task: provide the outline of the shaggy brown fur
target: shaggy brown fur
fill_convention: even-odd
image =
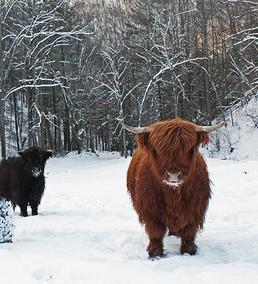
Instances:
[[[206,164],[199,152],[199,145],[208,143],[208,134],[205,132],[196,132],[196,124],[180,119],[175,119],[156,123],[151,126],[151,133],[137,134],[137,141],[138,147],[132,158],[127,175],[127,186],[132,199],[133,205],[139,216],[140,223],[145,224],[145,229],[149,239],[149,243],[147,249],[150,257],[163,256],[163,238],[168,230],[181,239],[180,253],[188,253],[192,255],[196,253],[197,247],[194,242],[197,233],[203,226],[206,211],[211,193],[208,174]],[[174,186],[166,183],[168,179],[168,173],[179,173],[179,179],[182,183]]]

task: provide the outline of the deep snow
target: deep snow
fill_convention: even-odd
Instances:
[[[197,242],[199,248],[197,256],[179,255],[179,239],[166,236],[165,243],[167,258],[154,261],[148,260],[146,251],[147,239],[143,228],[139,223],[126,190],[125,179],[129,161],[115,156],[106,156],[99,158],[73,154],[65,158],[52,158],[46,165],[47,187],[39,211],[39,216],[23,218],[18,215],[18,208],[15,215],[16,225],[14,244],[0,244],[0,284],[29,284],[33,283],[74,284],[88,284],[185,283],[249,283],[258,283],[258,161],[248,161],[238,162],[207,159],[212,185],[213,194],[206,219],[204,231],[198,235]]]

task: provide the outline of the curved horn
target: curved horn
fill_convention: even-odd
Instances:
[[[210,126],[197,126],[196,129],[197,132],[211,132],[217,130],[225,125],[225,122],[222,122],[216,125]]]
[[[128,131],[136,134],[145,133],[150,133],[151,131],[151,127],[147,126],[148,127],[134,127],[126,125],[122,120],[118,120],[124,129],[128,130]]]

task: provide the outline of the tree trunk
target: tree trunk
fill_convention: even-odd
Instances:
[[[30,147],[34,145],[33,132],[33,111],[32,107],[33,101],[33,91],[34,90],[30,89],[28,91],[27,101],[28,107],[28,147]]]
[[[6,158],[6,148],[5,129],[5,102],[3,99],[5,95],[4,88],[4,70],[3,59],[4,53],[3,48],[4,50],[3,41],[3,36],[2,32],[3,32],[2,22],[3,17],[2,8],[3,3],[0,0],[0,132],[1,150],[1,154],[2,158]]]
[[[127,160],[128,153],[127,152],[126,137],[126,133],[124,129],[123,130],[123,155]]]
[[[65,108],[64,119],[63,121],[64,125],[64,150],[70,152],[72,149],[71,142],[70,119],[69,107],[66,104]]]
[[[14,109],[15,125],[15,133],[16,139],[17,149],[19,152],[20,148],[20,144],[19,129],[19,127],[18,112],[17,99],[16,94],[13,94],[13,101]]]

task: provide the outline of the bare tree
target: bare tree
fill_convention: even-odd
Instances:
[[[3,36],[3,24],[4,10],[3,12],[4,5],[4,1],[2,0],[0,2],[0,132],[1,150],[1,154],[2,158],[6,158],[6,153],[5,134],[5,106],[4,101],[3,99],[5,95],[4,88],[4,70],[3,59],[4,55]]]

